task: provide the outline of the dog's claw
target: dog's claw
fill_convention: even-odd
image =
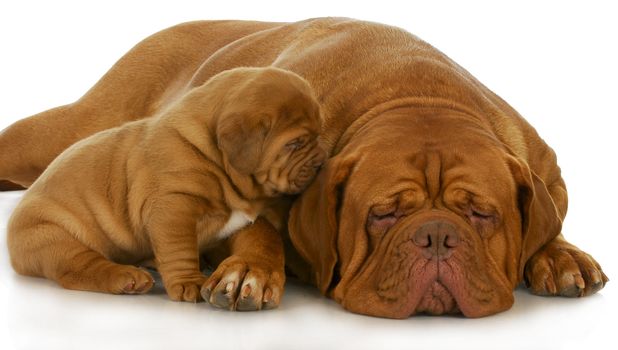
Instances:
[[[554,240],[545,246],[530,259],[526,266],[525,273],[526,286],[530,289],[533,294],[544,296],[580,297],[590,295],[602,289],[608,280],[597,262],[589,255],[564,240]]]

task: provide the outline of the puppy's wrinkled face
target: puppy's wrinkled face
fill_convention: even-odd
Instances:
[[[285,136],[281,136],[271,147],[271,152],[267,152],[268,156],[263,163],[263,167],[255,175],[256,180],[263,185],[265,193],[270,196],[275,196],[281,194],[294,194],[299,193],[307,187],[314,178],[325,160],[325,152],[320,146],[318,141],[317,134],[309,129],[299,129],[294,132],[290,132]]]
[[[298,84],[295,90],[292,86],[286,86],[291,83],[278,81],[271,88],[262,90],[267,93],[264,97],[265,101],[270,99],[274,102],[266,102],[273,110],[269,113],[273,115],[270,134],[266,138],[263,156],[254,176],[257,182],[262,185],[266,194],[272,196],[280,194],[293,194],[301,192],[313,179],[324,161],[326,155],[318,140],[321,125],[320,108],[305,83],[294,79],[294,83]]]
[[[225,127],[223,148],[227,154],[231,164],[245,175],[250,175],[262,188],[264,195],[269,196],[299,193],[312,181],[325,159],[325,153],[318,141],[322,120],[319,106],[308,83],[301,77],[291,72],[274,68],[243,69],[253,73],[245,78],[231,95],[227,104],[224,120],[230,127]]]
[[[291,212],[290,235],[297,249],[314,268],[318,286],[349,310],[359,313],[392,318],[404,318],[417,313],[440,314],[460,312],[469,317],[484,316],[508,309],[513,303],[513,289],[520,280],[521,257],[526,245],[533,251],[546,242],[540,239],[526,243],[525,235],[531,183],[522,180],[516,160],[496,138],[466,117],[417,113],[411,116],[403,109],[368,121],[335,157],[329,159],[319,179],[304,193]],[[551,208],[548,202],[548,210],[537,217],[551,217]],[[535,237],[541,237],[541,232],[535,232]],[[311,224],[317,220],[322,224]]]
[[[318,143],[318,137],[321,126],[321,119],[319,106],[313,95],[310,87],[307,82],[295,75],[282,71],[275,71],[265,74],[256,85],[255,98],[262,102],[262,112],[269,116],[269,132],[265,139],[261,161],[254,174],[255,179],[262,185],[266,194],[270,196],[299,193],[312,181],[325,159],[325,153]]]

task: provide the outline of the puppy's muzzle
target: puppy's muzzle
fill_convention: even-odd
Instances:
[[[313,151],[306,161],[305,161],[297,172],[295,177],[290,181],[290,190],[297,193],[303,191],[313,180],[322,166],[325,161],[326,156],[326,152],[319,146],[315,147]]]

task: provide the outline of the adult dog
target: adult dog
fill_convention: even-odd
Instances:
[[[469,317],[485,316],[508,309],[513,303],[512,290],[524,279],[534,294],[580,296],[597,292],[608,281],[596,261],[561,237],[561,223],[567,211],[567,194],[554,153],[516,111],[441,52],[399,28],[347,19],[325,18],[287,24],[232,21],[187,23],[159,32],[133,48],[80,100],[18,122],[0,135],[0,178],[27,187],[63,149],[83,137],[130,120],[152,116],[218,72],[238,66],[273,66],[295,72],[309,81],[324,111],[323,143],[331,157],[310,187],[294,202],[287,225],[291,243],[286,250],[288,266],[351,311],[384,317],[403,318],[421,312],[436,314],[460,312]],[[215,273],[233,280],[239,278],[227,262],[244,259],[233,249]],[[239,291],[231,289],[227,295],[231,301]]]

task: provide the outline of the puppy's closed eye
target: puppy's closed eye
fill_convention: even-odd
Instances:
[[[293,151],[297,150],[301,148],[306,144],[308,140],[308,136],[302,136],[294,139],[293,140],[286,143],[285,148],[287,151]]]

